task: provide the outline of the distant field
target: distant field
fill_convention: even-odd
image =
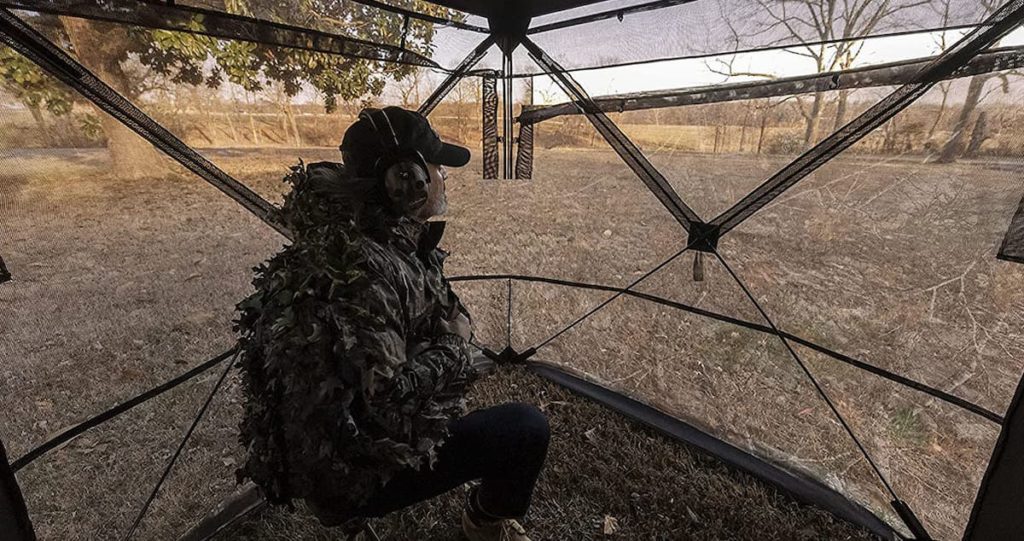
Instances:
[[[141,107],[169,130],[188,144],[198,148],[282,148],[337,147],[344,129],[356,118],[356,110],[350,108],[332,113],[310,106],[286,115],[276,108],[264,106],[262,110],[246,111],[222,104],[211,110],[192,108],[181,110],[144,102]],[[791,154],[803,147],[804,126],[799,116],[774,117],[765,123],[763,133],[757,115],[738,118],[711,111],[685,121],[671,122],[651,122],[643,117],[649,110],[610,114],[612,118],[632,140],[647,153],[679,151],[718,154],[779,155]],[[0,109],[0,148],[103,147],[102,135],[89,135],[82,129],[87,119],[97,122],[90,108],[79,108],[70,116],[46,117],[47,133],[43,131],[26,109]],[[918,121],[911,120],[927,113],[912,107],[892,134],[896,148],[884,151],[886,137],[884,128],[874,131],[851,149],[852,153],[880,153],[911,152],[924,155],[927,146],[932,151],[949,139],[952,127],[947,125],[952,115],[947,113],[946,122],[929,138]],[[581,115],[569,115],[542,122],[535,127],[536,145],[540,148],[606,148],[604,141]],[[443,137],[477,149],[480,145],[482,118],[479,104],[443,104],[431,116],[432,124]],[[1016,131],[1017,123],[1009,118],[992,131],[979,150],[980,155],[1007,158],[1024,156],[1024,138]],[[669,108],[665,114],[677,113],[679,108]],[[996,107],[992,114],[1000,115]]]
[[[62,429],[231,346],[233,305],[248,292],[251,268],[280,248],[284,240],[206,184],[180,173],[134,182],[109,177],[103,150],[8,151],[0,178],[0,251],[16,280],[0,286],[5,318],[0,334],[2,437],[15,458]],[[950,167],[924,164],[916,157],[855,156],[829,164],[724,238],[719,250],[775,322],[784,330],[1003,412],[1024,367],[1024,267],[993,259],[1011,215],[1024,192],[1020,162],[975,161]],[[539,350],[538,356],[583,371],[791,468],[807,471],[882,514],[888,499],[777,338],[631,299],[619,299]],[[449,180],[448,274],[518,273],[625,286],[686,245],[684,231],[609,150],[540,150],[534,182],[481,182],[478,161]],[[798,346],[796,350],[822,380],[896,489],[922,516],[936,538],[958,538],[999,428],[990,422],[865,374]],[[107,539],[123,532],[213,380],[212,374],[105,425],[31,465],[18,476],[43,539]],[[234,440],[239,404],[233,380],[199,431],[145,524],[142,538],[172,539],[233,488],[232,472],[240,459]],[[785,157],[668,151],[650,156],[689,204],[707,220],[727,208],[785,162]],[[693,281],[693,256],[687,252],[636,289],[761,324],[760,316],[720,264],[706,256],[703,281]],[[512,343],[521,348],[540,343],[608,295],[514,282]],[[281,174],[296,160],[338,159],[336,148],[203,151],[215,162],[275,202],[282,192]],[[480,340],[503,347],[507,283],[460,283],[459,290],[475,313]],[[536,520],[541,525],[565,520],[549,502]],[[727,525],[703,538],[732,538]]]

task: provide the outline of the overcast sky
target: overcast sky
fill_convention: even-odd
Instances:
[[[778,77],[812,74],[817,70],[811,59],[793,53],[794,50],[775,50],[699,59],[688,59],[622,67],[577,71],[574,76],[592,96],[661,89],[700,86],[757,79],[749,76],[726,77],[714,71],[722,71],[722,63],[730,61],[734,55],[733,70],[772,74]],[[941,33],[924,33],[910,35],[867,39],[854,67],[931,56],[940,52]],[[568,99],[548,76],[536,76],[535,80],[534,99],[535,104],[564,102]],[[1000,46],[1024,46],[1024,27],[1005,37]],[[965,31],[948,31],[946,35],[947,45],[955,42]]]

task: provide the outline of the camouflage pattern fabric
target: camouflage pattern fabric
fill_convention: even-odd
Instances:
[[[293,498],[311,498],[341,515],[356,508],[402,468],[430,468],[446,435],[449,421],[466,413],[464,394],[475,377],[464,338],[438,332],[437,323],[455,310],[465,311],[442,274],[445,253],[433,246],[419,246],[424,225],[391,213],[377,183],[348,177],[340,164],[320,163],[306,167],[299,163],[285,179],[292,184],[281,215],[296,237],[294,242],[255,269],[254,292],[239,303],[236,324],[242,350],[240,360],[246,403],[240,438],[248,457],[237,473],[258,483],[271,503],[290,503]]]

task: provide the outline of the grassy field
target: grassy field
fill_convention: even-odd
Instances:
[[[0,327],[2,438],[15,458],[59,431],[230,347],[233,305],[248,292],[251,268],[280,248],[284,240],[201,181],[177,172],[137,182],[109,177],[103,150],[9,151],[0,178],[0,249],[16,280],[0,287],[5,322]],[[1020,164],[976,162],[942,167],[900,157],[876,160],[863,156],[834,161],[724,238],[719,251],[773,320],[785,330],[964,397],[1002,414],[1024,367],[1024,274],[1019,265],[996,261],[993,256],[1021,194]],[[631,299],[620,299],[541,348],[537,357],[569,365],[791,468],[809,472],[882,515],[888,498],[778,339]],[[858,534],[741,477],[518,373],[488,383],[486,399],[566,402],[550,409],[561,444],[531,520],[543,539],[589,539],[605,513],[620,518],[622,539],[756,539],[769,526],[783,539],[857,538]],[[684,232],[611,152],[592,150],[553,150],[540,152],[533,182],[480,182],[478,162],[454,174],[449,184],[448,274],[519,273],[625,286],[685,246]],[[903,499],[911,503],[937,538],[958,538],[999,428],[989,422],[798,347],[797,352],[827,388]],[[18,474],[42,539],[108,539],[123,533],[216,376],[211,374],[155,400],[53,452]],[[230,379],[144,523],[140,538],[173,539],[234,488],[232,472],[240,459],[234,437],[239,409],[236,383]],[[542,285],[513,284],[513,326],[505,330],[506,282],[460,284],[459,290],[477,318],[477,336],[487,344],[537,345],[609,295]],[[782,157],[664,153],[651,155],[687,202],[708,220],[735,202],[786,160]],[[760,324],[760,315],[721,264],[705,257],[704,281],[693,281],[693,255],[685,252],[636,288]],[[209,158],[272,200],[280,200],[282,171],[297,160],[337,159],[335,149],[207,150]],[[328,538],[305,517],[271,513],[250,524],[238,538]],[[451,500],[398,515],[384,528],[399,540],[423,519],[434,534],[447,535]],[[589,449],[579,426],[602,423],[601,462],[584,471],[571,459]],[[675,473],[664,477],[639,465],[652,463]],[[625,500],[638,486],[641,504]]]
[[[724,467],[719,461],[693,452],[515,366],[479,384],[472,395],[474,406],[518,400],[538,405],[550,417],[553,435],[548,461],[535,493],[533,509],[524,522],[535,540],[588,540],[605,539],[656,540],[713,540],[780,539],[809,541],[822,539],[859,540],[876,539],[821,511],[800,505],[758,481]],[[373,522],[374,530],[385,540],[462,540],[457,523],[466,492],[461,490]],[[220,538],[226,541],[286,539],[322,540],[337,539],[336,533],[324,528],[301,507],[295,514],[282,510],[266,510]],[[615,534],[605,535],[605,522],[611,523]]]

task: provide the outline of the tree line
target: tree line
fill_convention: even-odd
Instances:
[[[111,87],[135,103],[145,96],[184,86],[217,88],[228,82],[249,93],[278,92],[291,98],[306,90],[315,92],[328,113],[343,103],[380,96],[388,79],[403,79],[413,68],[408,66],[241,41],[221,40],[201,35],[128,26],[70,17],[31,13],[24,16],[31,25],[67,51]],[[319,29],[376,42],[404,44],[408,51],[430,53],[435,32],[434,24],[412,19],[406,24],[388,12],[352,2],[309,0],[297,3],[260,0],[221,0],[212,6],[232,13],[283,22],[301,20],[316,21]],[[42,127],[47,115],[59,117],[68,115],[83,99],[9,48],[0,47],[0,91],[25,106]],[[124,177],[139,177],[152,173],[154,164],[160,163],[155,149],[111,116],[96,114],[117,175]],[[458,19],[458,13],[421,0],[396,0],[393,4],[434,15]]]

